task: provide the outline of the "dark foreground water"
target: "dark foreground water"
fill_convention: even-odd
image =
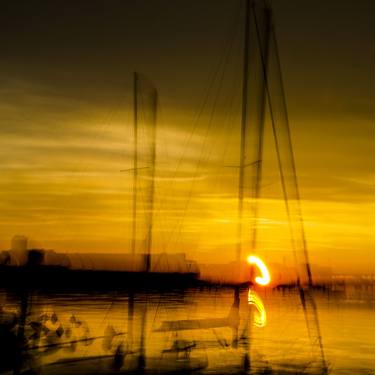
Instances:
[[[239,311],[233,307],[234,293],[229,289],[194,289],[194,290],[157,293],[130,293],[50,294],[35,293],[24,295],[2,290],[0,294],[1,313],[0,317],[1,333],[0,373],[20,373],[31,370],[35,373],[54,374],[127,373],[132,372],[139,373],[141,368],[145,373],[239,373],[245,368],[248,373],[322,373],[320,352],[317,343],[316,331],[310,316],[308,331],[299,293],[257,290],[249,296],[248,290],[241,291]],[[317,305],[325,358],[331,374],[375,374],[375,305],[373,296],[342,293],[316,293],[315,298]]]

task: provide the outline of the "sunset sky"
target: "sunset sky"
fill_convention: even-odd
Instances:
[[[130,251],[132,175],[119,171],[132,167],[132,71],[137,70],[152,80],[159,94],[155,212],[155,239],[153,251],[185,252],[192,257],[205,262],[227,262],[235,259],[237,200],[237,170],[225,166],[238,164],[239,150],[241,65],[243,2],[236,0],[185,0],[35,1],[3,0],[0,7],[0,214],[0,249],[7,249],[14,233],[29,236],[32,245],[66,252],[125,252]],[[375,2],[371,0],[273,0],[273,8],[308,243],[312,262],[331,267],[338,272],[372,272],[375,268],[375,73]],[[264,175],[259,215],[259,253],[273,261],[289,261],[291,257],[288,228],[270,125],[267,120],[265,131]]]

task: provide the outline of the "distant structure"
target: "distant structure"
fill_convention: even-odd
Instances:
[[[11,250],[16,251],[22,251],[27,250],[27,244],[28,240],[26,236],[20,235],[14,235],[11,241]]]
[[[14,261],[17,265],[24,265],[27,263],[28,255],[27,244],[28,246],[28,239],[26,236],[22,235],[14,235],[11,241],[11,251],[12,257]]]
[[[28,238],[23,235],[14,235],[11,241],[11,249],[0,251],[0,266],[38,266],[64,268],[74,271],[101,271],[124,272],[143,272],[145,261],[147,254],[143,253],[136,254],[110,253],[60,253],[50,249],[34,248],[28,248]],[[157,273],[199,274],[199,267],[196,261],[187,259],[185,253],[159,253],[153,255],[149,263],[149,271]]]

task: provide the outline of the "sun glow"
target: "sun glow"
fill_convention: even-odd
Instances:
[[[266,265],[265,264],[259,257],[252,255],[250,255],[247,259],[248,264],[253,264],[257,266],[261,272],[261,277],[257,276],[255,279],[256,283],[264,286],[270,283],[271,278],[268,270]]]

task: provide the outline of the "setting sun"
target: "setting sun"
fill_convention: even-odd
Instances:
[[[250,255],[247,259],[248,264],[253,264],[257,266],[261,272],[262,277],[257,276],[255,279],[256,283],[264,286],[270,283],[271,278],[268,270],[266,265],[265,264],[260,258],[256,256]]]

